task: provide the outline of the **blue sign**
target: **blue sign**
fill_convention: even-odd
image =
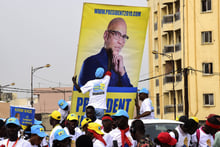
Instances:
[[[27,125],[31,125],[34,124],[35,113],[35,109],[33,108],[18,107],[14,106],[10,106],[10,116],[12,117],[16,117],[19,121],[21,125],[24,128],[22,129],[26,128]]]

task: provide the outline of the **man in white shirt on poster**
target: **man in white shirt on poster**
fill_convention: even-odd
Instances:
[[[136,106],[140,113],[140,114],[135,117],[135,119],[154,119],[154,107],[153,107],[151,99],[149,97],[149,92],[146,88],[142,88],[138,93],[139,93],[139,99],[142,101],[141,108],[138,103],[135,103]]]

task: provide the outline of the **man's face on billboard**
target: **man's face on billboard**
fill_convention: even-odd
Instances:
[[[127,31],[127,27],[125,22],[121,20],[117,20],[119,21],[116,21],[109,25],[108,30],[106,30],[104,36],[105,44],[105,48],[107,49],[111,48],[113,51],[113,55],[118,55],[123,47],[124,47],[125,43],[128,38],[127,34],[126,36]]]

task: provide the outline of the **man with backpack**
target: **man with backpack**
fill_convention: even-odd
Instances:
[[[198,127],[198,119],[195,117],[191,117],[193,118],[186,119],[183,125],[180,125],[172,131],[170,132],[170,136],[176,139],[177,140],[176,147],[186,147],[184,146],[188,147],[190,145],[191,135],[194,134]]]
[[[214,143],[214,136],[216,132],[220,129],[220,117],[219,115],[211,114],[207,117],[207,119],[204,126],[203,126],[196,130],[196,132],[193,136],[193,147],[212,147]]]

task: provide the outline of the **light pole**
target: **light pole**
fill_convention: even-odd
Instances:
[[[50,64],[47,64],[44,66],[33,68],[33,65],[31,68],[31,102],[30,103],[32,108],[33,106],[33,102],[34,104],[33,99],[33,76],[34,72],[35,72],[40,69],[45,68],[47,68],[51,66]]]
[[[164,53],[159,53],[158,51],[154,50],[152,52],[153,54],[157,54],[168,57],[173,63],[173,71],[172,72],[173,76],[172,85],[173,83],[173,88],[174,102],[174,120],[176,120],[176,104],[175,89],[175,64],[173,56],[173,54],[169,55]]]
[[[65,93],[66,93],[65,89],[63,90],[61,90],[56,88],[52,88],[50,89],[58,91],[64,94],[64,101],[65,99]]]
[[[15,83],[10,83],[12,84],[8,84],[3,86],[0,85],[0,100],[2,100],[1,97],[2,92],[2,88],[4,88],[15,85]]]

